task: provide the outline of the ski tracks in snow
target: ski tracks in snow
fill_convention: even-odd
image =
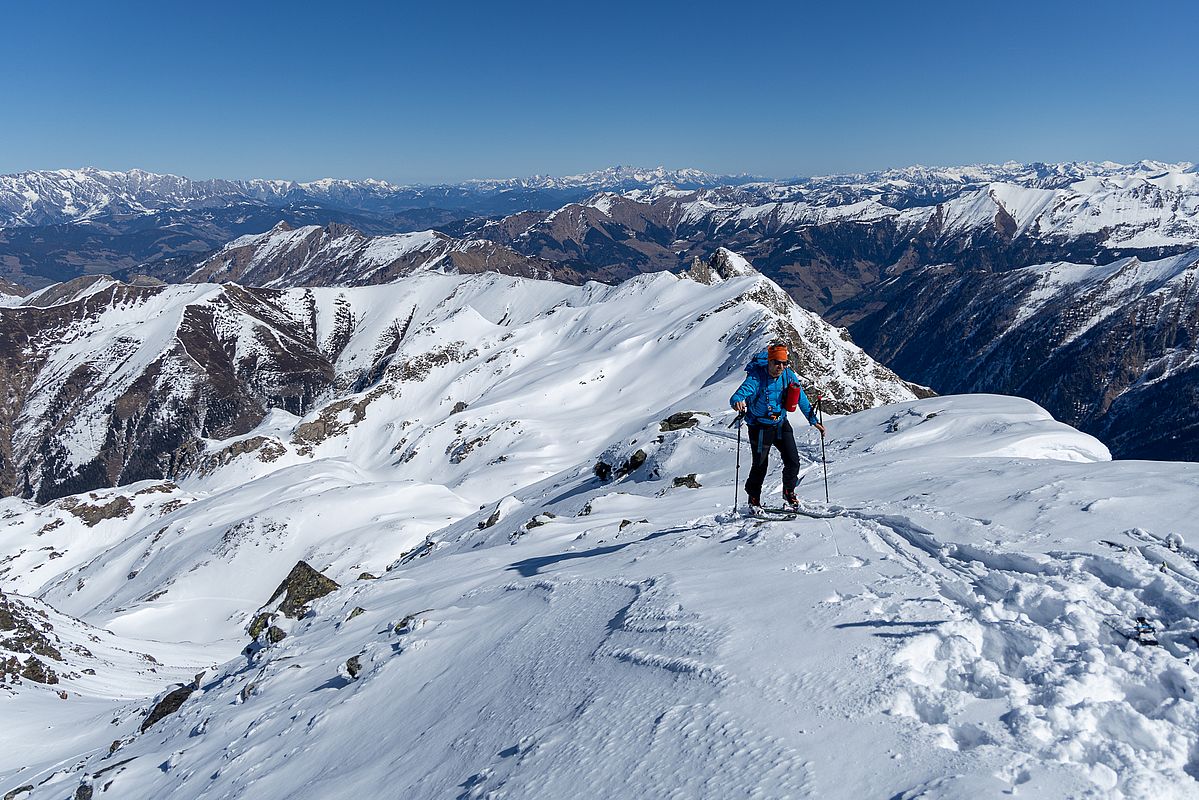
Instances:
[[[910,637],[894,654],[909,684],[895,692],[889,713],[919,721],[941,747],[959,752],[994,749],[1005,752],[1013,767],[995,776],[1030,791],[1064,792],[1066,787],[1097,797],[1195,798],[1199,767],[1199,682],[1195,670],[1197,600],[1194,558],[1174,541],[1160,541],[1143,531],[1127,531],[1130,542],[1111,557],[1089,553],[1027,554],[945,542],[904,514],[845,510],[877,552],[893,554],[920,579],[934,582],[952,615],[948,621]],[[1142,646],[1120,633],[1138,615],[1162,624],[1161,647]],[[915,789],[903,797],[946,796],[943,782]]]

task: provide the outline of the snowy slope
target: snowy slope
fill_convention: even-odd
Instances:
[[[123,797],[289,797],[301,792],[327,797],[645,796],[982,797],[990,796],[1183,798],[1196,796],[1195,644],[1196,556],[1176,535],[1195,515],[1199,472],[1190,466],[1109,462],[1102,444],[1055,422],[1029,402],[993,396],[915,400],[833,420],[829,489],[836,503],[826,506],[813,440],[801,435],[807,467],[801,493],[813,518],[766,523],[729,517],[736,441],[723,412],[693,428],[665,433],[654,462],[660,474],[599,483],[584,461],[513,492],[499,523],[481,530],[491,506],[433,532],[429,554],[399,563],[377,580],[346,580],[278,643],[207,672],[177,714],[138,735],[145,708],[114,702],[108,732],[120,748],[11,743],[1,762],[5,785],[32,785],[31,798],[66,796],[82,784]],[[53,730],[82,724],[87,710],[73,700],[39,712]],[[1152,618],[1164,646],[1144,647],[1121,634],[1137,614]],[[364,486],[357,502],[364,511],[389,512],[391,489]],[[263,501],[296,484],[281,471],[252,489]],[[33,707],[40,693],[25,689],[6,701],[18,715]],[[295,501],[315,512],[330,512],[324,492]],[[693,471],[703,488],[674,487],[672,478]]]
[[[242,236],[232,241],[199,264],[186,279],[193,282],[238,282],[246,285],[279,288],[302,286],[342,286],[382,284],[419,270],[469,273],[490,271],[544,278],[558,277],[569,278],[569,270],[557,275],[548,261],[525,256],[496,243],[478,239],[459,240],[431,230],[372,237],[343,225],[293,227],[280,223],[263,234]]]
[[[354,320],[333,361],[333,384],[351,390],[331,395],[300,418],[277,410],[255,431],[209,446],[193,471],[176,476],[183,488],[139,494],[140,489],[99,491],[42,508],[0,533],[2,549],[14,555],[0,573],[20,593],[42,596],[62,610],[126,633],[129,618],[158,637],[187,626],[194,637],[217,639],[240,627],[240,611],[273,580],[258,573],[263,549],[290,563],[307,559],[339,579],[382,569],[443,523],[608,450],[629,436],[650,453],[658,446],[644,429],[644,417],[663,418],[687,397],[701,397],[706,408],[722,408],[726,386],[771,332],[791,331],[797,368],[826,398],[826,409],[845,410],[914,398],[912,388],[875,363],[819,318],[798,308],[743,261],[727,279],[712,285],[664,274],[643,277],[615,287],[591,284],[581,287],[488,274],[466,278],[427,273],[384,287],[279,292],[274,302],[278,314],[289,307],[315,309],[315,339],[335,330],[337,316]],[[290,486],[264,507],[255,481],[272,481],[279,472]],[[385,485],[395,506],[384,518],[361,500]],[[194,598],[214,596],[202,625],[191,617]],[[302,501],[318,492],[329,510],[314,515]],[[41,539],[40,549],[22,546],[32,533]],[[148,341],[144,352],[157,353],[160,346]],[[380,522],[393,534],[379,540]],[[331,531],[330,517],[346,527]],[[195,287],[211,295],[217,287]]]

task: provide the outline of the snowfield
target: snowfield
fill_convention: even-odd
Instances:
[[[0,790],[16,798],[651,798],[1199,798],[1199,554],[1185,542],[1199,514],[1199,464],[1112,461],[1105,447],[1025,400],[991,395],[915,398],[897,381],[885,405],[828,420],[827,491],[816,432],[798,421],[804,515],[786,522],[747,518],[733,509],[738,439],[727,404],[745,360],[766,341],[759,318],[727,302],[760,284],[748,273],[709,286],[649,275],[616,287],[562,287],[517,279],[424,275],[399,286],[404,300],[386,300],[389,287],[344,293],[361,323],[341,362],[371,353],[371,333],[418,307],[430,325],[403,341],[404,359],[458,339],[479,344],[479,353],[440,361],[425,378],[396,378],[395,391],[338,412],[329,437],[304,449],[292,437],[313,420],[275,411],[252,435],[283,449],[268,460],[251,448],[176,483],[145,482],[40,507],[12,497],[0,504],[0,585],[13,601],[41,608],[68,653],[55,686],[23,681],[1,689]],[[275,617],[276,637],[245,632],[299,559],[341,584],[296,619]],[[855,350],[825,351],[813,383],[844,379]],[[176,686],[194,686],[178,710],[146,727],[147,710]],[[1138,616],[1152,624],[1159,645],[1143,644],[1133,630]],[[816,323],[791,315],[794,326],[831,349]],[[768,503],[780,503],[778,458],[767,480]],[[124,508],[128,511],[88,525],[88,509]],[[89,658],[67,646],[88,641]]]

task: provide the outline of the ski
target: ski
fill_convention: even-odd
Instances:
[[[1105,620],[1105,624],[1114,631],[1128,639],[1144,646],[1160,646],[1154,627],[1145,617],[1138,617],[1131,631],[1122,629]]]
[[[744,513],[748,518],[766,521],[788,521],[796,518],[798,514],[790,510],[760,507],[751,507]]]
[[[801,516],[814,519],[830,519],[839,515],[831,511],[820,511],[809,509],[794,507],[784,507],[780,508],[770,507],[762,507],[762,511],[769,513],[782,514],[793,516]]]

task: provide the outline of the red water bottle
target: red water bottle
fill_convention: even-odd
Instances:
[[[798,405],[801,392],[801,387],[796,384],[792,384],[785,389],[783,397],[783,404],[785,409],[789,412],[793,412],[797,410]]]

